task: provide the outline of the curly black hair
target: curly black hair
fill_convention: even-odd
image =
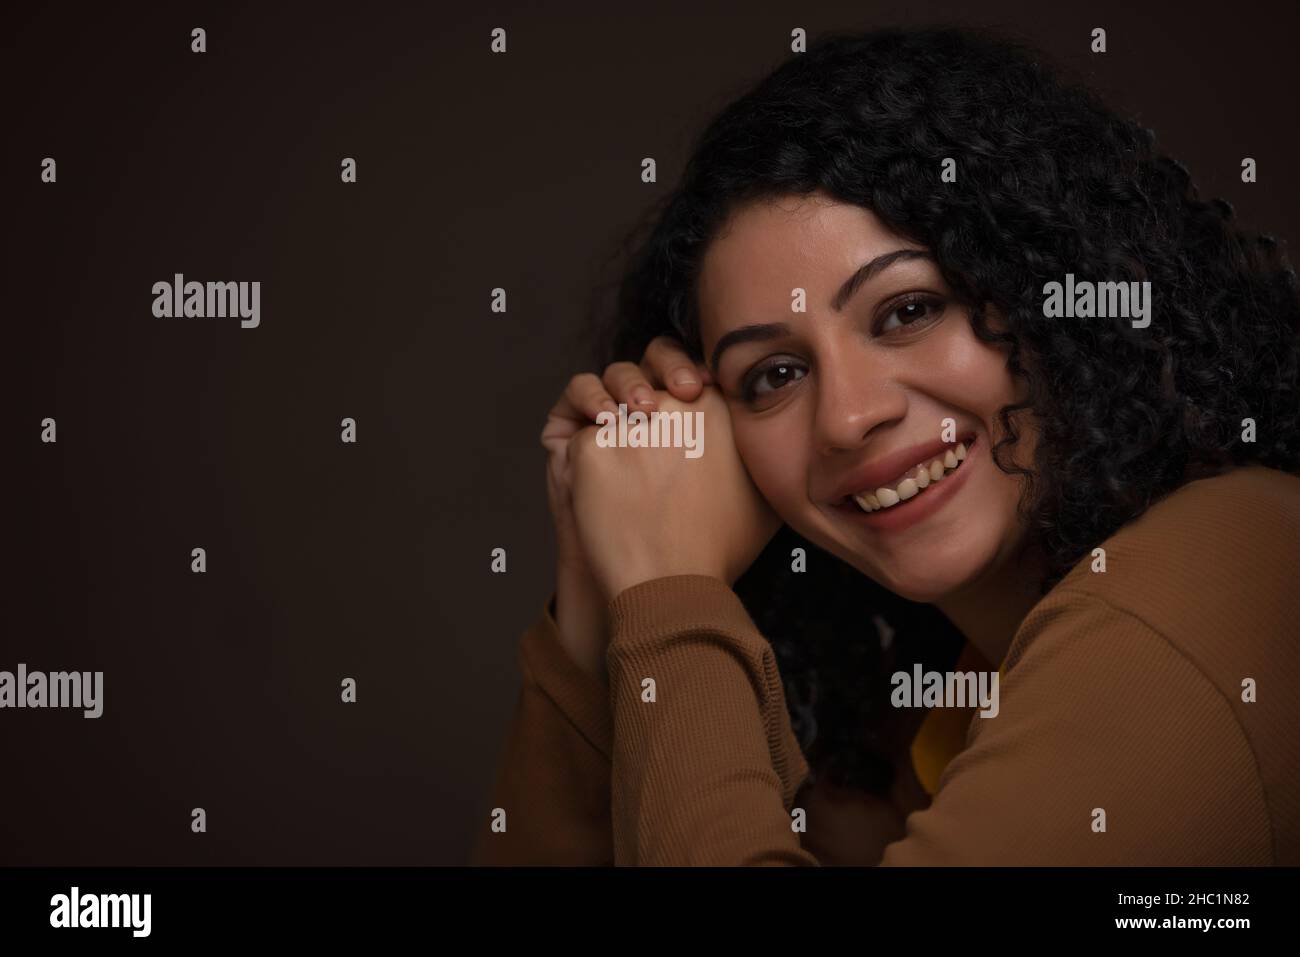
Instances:
[[[828,36],[787,61],[707,124],[680,182],[623,241],[634,252],[617,288],[616,310],[600,317],[597,361],[638,360],[652,337],[669,334],[702,359],[695,284],[703,249],[739,204],[761,198],[820,191],[869,209],[895,232],[930,249],[979,339],[1007,347],[1008,369],[1029,385],[1025,402],[1000,410],[1004,436],[991,450],[1000,469],[1026,479],[1020,509],[1049,566],[1040,587],[1044,594],[1095,546],[1183,483],[1250,462],[1295,472],[1300,451],[1300,308],[1295,272],[1276,238],[1238,229],[1228,202],[1201,199],[1184,166],[1157,150],[1154,132],[1109,110],[1096,94],[1070,81],[1023,41],[967,28],[941,26]],[[884,794],[890,786],[888,674],[917,660],[933,668],[955,659],[962,637],[935,608],[901,600],[785,527],[736,587],[778,655],[795,730],[813,770],[838,784]],[[1068,274],[1091,281],[1151,281],[1151,325],[1137,330],[1126,318],[1064,322],[1043,316],[1043,286]],[[1004,462],[1019,437],[1011,414],[1024,407],[1034,414],[1041,430],[1031,468]],[[808,574],[790,571],[793,547],[807,549]],[[991,304],[1007,320],[1004,332],[990,329],[985,311]],[[940,182],[944,158],[956,159],[957,182]],[[1245,418],[1256,421],[1256,442],[1240,441]],[[882,642],[877,617],[895,634]]]

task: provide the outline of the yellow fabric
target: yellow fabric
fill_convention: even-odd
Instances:
[[[933,708],[925,718],[911,746],[911,759],[916,776],[928,794],[932,796],[937,792],[940,778],[947,765],[965,746],[969,724],[977,708]],[[966,643],[953,670],[988,670],[989,662],[973,645]],[[999,685],[1002,679],[1003,668],[999,668]]]

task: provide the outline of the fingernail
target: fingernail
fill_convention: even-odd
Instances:
[[[639,405],[648,406],[655,404],[653,394],[650,390],[643,387],[639,387],[633,390],[633,395]]]
[[[683,369],[678,369],[673,376],[673,383],[679,386],[692,386],[698,384],[698,380],[690,371]]]

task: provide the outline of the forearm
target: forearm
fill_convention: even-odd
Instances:
[[[615,860],[620,865],[666,865],[817,864],[816,858],[803,849],[789,812],[809,770],[790,727],[781,684],[771,648],[756,630],[735,595],[722,582],[701,576],[677,576],[640,584],[619,594],[611,605],[611,639],[608,658],[613,723],[612,811]]]

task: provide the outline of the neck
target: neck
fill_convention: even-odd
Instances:
[[[1001,665],[1016,633],[1027,614],[1042,597],[1039,586],[1045,565],[1041,552],[1033,548],[1026,548],[1013,558],[1002,562],[995,569],[977,581],[943,598],[935,604],[986,659],[996,667]]]

